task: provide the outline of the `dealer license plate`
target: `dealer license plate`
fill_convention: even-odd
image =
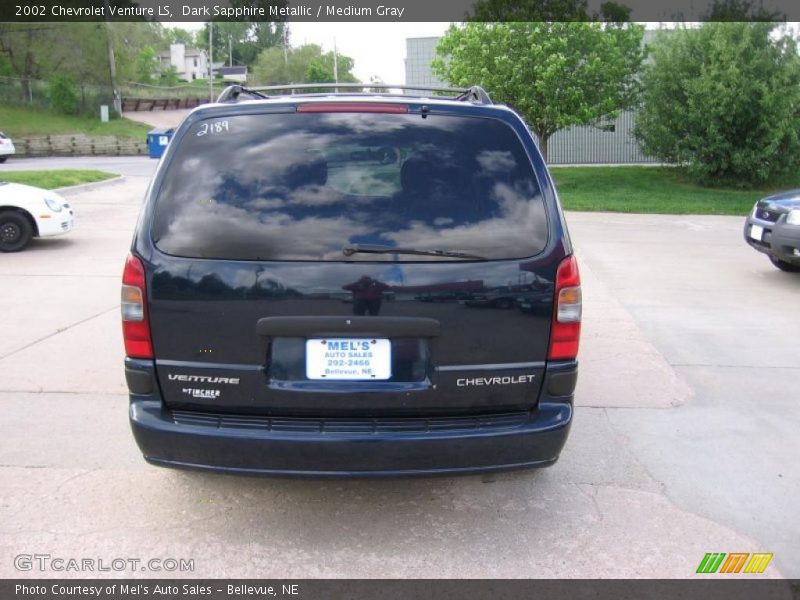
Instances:
[[[756,225],[751,225],[750,230],[750,236],[753,240],[762,241],[764,229],[763,227]]]
[[[349,338],[319,338],[306,340],[306,378],[313,380],[388,380],[391,376],[391,344],[389,339]]]

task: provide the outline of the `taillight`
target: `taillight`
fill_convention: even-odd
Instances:
[[[408,112],[408,106],[404,104],[386,103],[377,103],[355,102],[342,103],[328,102],[318,102],[301,104],[297,108],[297,113],[384,113],[403,114]]]
[[[123,274],[121,296],[121,309],[123,329],[123,333],[126,355],[133,358],[153,359],[153,354],[148,314],[144,266],[136,256],[128,255]]]
[[[577,262],[574,256],[569,256],[559,264],[556,275],[554,315],[548,356],[550,360],[562,360],[575,359],[578,352],[580,333],[582,306],[580,279]]]

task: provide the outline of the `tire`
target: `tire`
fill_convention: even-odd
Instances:
[[[29,220],[22,213],[11,211],[0,212],[0,252],[15,252],[24,249],[30,241],[33,235],[33,229]]]
[[[506,310],[511,308],[513,305],[513,301],[507,298],[503,298],[496,301],[495,306],[500,309]]]
[[[0,156],[0,164],[5,163],[7,159],[7,157],[6,156],[2,156],[1,158]]]
[[[774,266],[783,271],[796,273],[800,272],[800,265],[793,264],[770,256],[770,260]]]

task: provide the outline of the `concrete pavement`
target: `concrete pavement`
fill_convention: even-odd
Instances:
[[[665,483],[667,496],[684,508],[727,524],[767,544],[788,576],[800,577],[800,512],[797,501],[800,496],[800,470],[795,459],[800,453],[800,403],[800,323],[796,311],[800,286],[800,276],[776,270],[765,257],[752,250],[742,240],[743,219],[726,217],[596,215],[570,214],[570,223],[581,255],[631,314],[671,367],[693,390],[692,400],[668,412],[649,409],[609,411],[612,425],[629,436],[631,449],[651,475]]]
[[[175,110],[136,111],[122,113],[125,118],[143,123],[154,127],[163,128],[172,128],[177,127],[190,112],[193,109],[179,109]]]
[[[581,259],[586,312],[576,422],[560,462],[545,471],[467,477],[376,481],[314,481],[270,480],[168,471],[145,465],[128,430],[118,309],[119,278],[147,178],[131,174],[122,181],[69,196],[78,214],[78,228],[67,238],[36,241],[28,252],[0,257],[0,310],[7,330],[0,342],[0,398],[5,416],[0,425],[0,577],[86,575],[81,573],[20,573],[12,567],[15,554],[41,552],[67,557],[194,558],[196,571],[179,575],[216,577],[691,577],[705,552],[775,552],[775,560],[763,576],[800,576],[796,502],[800,469],[791,459],[797,454],[798,407],[793,382],[798,381],[798,322],[790,309],[796,301],[800,278],[781,273],[740,241],[740,218],[570,214],[568,218]],[[115,575],[153,576],[152,572],[124,572]]]

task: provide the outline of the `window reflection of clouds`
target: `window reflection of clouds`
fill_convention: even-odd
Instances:
[[[246,203],[245,206],[248,209],[253,209],[258,211],[269,210],[280,208],[285,205],[285,201],[281,199],[276,199],[258,198]]]
[[[469,249],[488,257],[501,257],[507,254],[509,248],[515,249],[528,247],[532,243],[538,247],[543,247],[546,243],[547,231],[540,226],[546,220],[543,203],[517,191],[507,184],[496,184],[492,192],[492,197],[499,201],[500,213],[498,217],[484,220],[476,223],[468,223],[448,228],[442,226],[434,227],[420,221],[414,221],[408,229],[392,233],[386,236],[399,246],[422,247],[431,247],[431,240],[440,245],[435,247],[459,249]]]
[[[343,201],[342,195],[336,190],[330,187],[318,185],[307,185],[288,191],[287,198],[287,202],[284,206],[297,205],[295,206],[318,207],[339,203]]]
[[[331,247],[340,248],[349,235],[369,233],[370,229],[345,217],[331,218],[311,217],[296,219],[279,212],[268,214],[254,220],[252,212],[238,207],[216,203],[208,205],[193,203],[194,205],[183,211],[171,222],[165,236],[169,241],[168,246],[171,252],[180,255],[191,255],[197,253],[197,240],[202,239],[202,256],[213,257],[221,255],[237,258],[268,257],[278,253],[290,260],[306,259],[310,257],[321,259]]]
[[[297,263],[269,269],[267,276],[285,289],[290,288],[304,294],[328,290],[339,291],[343,281],[353,281],[353,265],[337,263]],[[448,281],[474,281],[477,275],[487,288],[517,282],[520,272],[517,263],[493,264],[491,268],[476,270],[476,264],[454,262],[447,266]],[[223,281],[232,288],[252,286],[257,277],[263,278],[259,266],[227,263],[220,263],[214,272]],[[402,269],[402,286],[413,286],[437,285],[442,283],[441,270],[435,265],[416,265],[411,270],[396,264],[391,266]],[[386,275],[387,265],[359,265],[364,271],[377,279],[396,285],[400,284]],[[205,272],[198,272],[194,280],[198,282]]]
[[[482,151],[477,155],[476,160],[483,171],[487,172],[488,174],[509,173],[516,168],[517,162],[510,151],[486,151]]]
[[[440,117],[423,120],[418,116],[334,113],[313,115],[267,115],[231,117],[231,121],[242,120],[233,136],[183,140],[160,195],[159,203],[169,203],[165,218],[158,218],[154,230],[159,247],[172,254],[241,259],[342,260],[341,247],[354,241],[470,251],[492,258],[526,257],[545,245],[547,233],[544,207],[523,150],[509,127],[494,120]],[[435,171],[426,190],[413,202],[404,196],[390,168],[399,169],[399,165],[373,167],[332,149],[350,145],[372,149],[384,144],[401,149],[405,160],[411,155],[429,161]],[[327,169],[327,180],[302,184],[297,168],[318,168]],[[354,256],[351,260],[393,260],[390,256]],[[426,261],[425,257],[403,257],[399,260]],[[515,151],[493,148],[514,145]]]
[[[327,127],[334,128],[339,128],[345,133],[358,135],[369,134],[385,134],[397,132],[408,128],[410,124],[406,119],[385,118],[386,115],[377,115],[369,113],[319,113],[321,123]]]
[[[312,156],[315,151],[318,151],[337,138],[327,135],[309,132],[302,129],[297,129],[265,140],[255,134],[258,130],[252,134],[256,139],[243,148],[239,148],[237,152],[241,160],[232,165],[236,171],[249,180],[270,170],[283,171],[293,166],[298,161]],[[254,164],[258,164],[262,168],[255,170],[251,169]]]

